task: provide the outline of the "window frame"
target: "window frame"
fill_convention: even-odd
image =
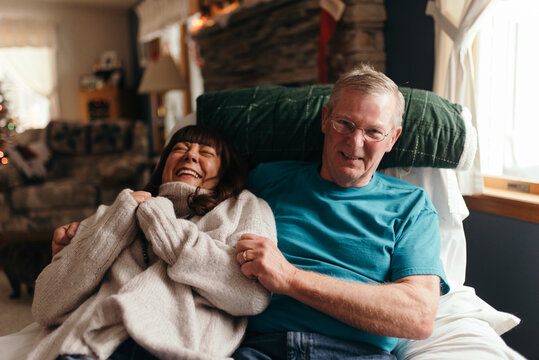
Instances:
[[[497,158],[515,156],[515,153],[505,153],[499,149],[507,146],[513,147],[511,141],[507,142],[505,137],[515,129],[515,115],[517,91],[525,91],[526,87],[516,87],[517,67],[517,58],[521,58],[524,53],[521,49],[517,52],[519,35],[519,28],[523,24],[510,22],[506,17],[497,24],[504,26],[504,34],[507,33],[508,39],[504,39],[511,50],[515,51],[513,55],[509,56],[511,60],[506,64],[504,73],[512,73],[500,83],[490,84],[482,78],[488,79],[491,75],[483,76],[484,72],[480,73],[478,67],[480,60],[480,53],[481,47],[479,43],[483,32],[492,33],[486,29],[481,29],[474,40],[472,54],[473,58],[475,79],[477,123],[476,127],[479,138],[478,146],[481,150],[481,157],[482,171],[485,176],[485,186],[495,178],[500,177],[505,178],[509,181],[520,181],[511,177],[521,175],[513,175],[509,172],[503,174],[504,168],[507,164],[500,160],[496,163],[488,160],[486,156],[491,157],[494,153]],[[496,109],[496,113],[504,113],[508,117],[502,122],[490,122],[491,114],[482,110],[492,106],[480,106],[481,98],[480,94],[484,93],[482,88],[477,88],[481,84],[483,88],[504,87],[499,84],[505,84],[510,89],[495,93],[497,103],[506,98],[508,105],[503,111]],[[502,6],[495,10],[510,14],[517,15],[517,9],[510,5],[509,0],[506,0]],[[500,67],[490,68],[492,60],[497,57],[489,53],[483,57],[486,61],[487,75],[496,70],[501,71]],[[486,129],[503,127],[509,126],[499,133],[493,134]],[[517,0],[520,7],[525,8],[528,0]],[[529,175],[533,177],[532,184],[539,181],[534,175]],[[487,92],[489,99],[493,95]],[[491,42],[490,37],[487,42]],[[520,166],[526,165],[521,163]]]
[[[516,178],[512,178],[504,176],[490,176],[484,176],[484,192],[481,194],[464,196],[467,207],[471,210],[478,211],[528,222],[539,224],[539,183]],[[514,189],[521,189],[520,191]]]
[[[539,183],[535,180],[530,180],[512,177],[509,175],[492,175],[487,173],[483,175],[484,183],[484,192],[481,194],[464,196],[467,205],[470,210],[474,210],[527,222],[535,223],[539,223]],[[478,46],[476,37],[474,42],[473,51],[474,63],[477,64],[477,56]]]

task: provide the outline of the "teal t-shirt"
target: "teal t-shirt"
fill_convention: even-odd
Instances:
[[[312,163],[293,161],[284,161],[261,164],[249,173],[248,188],[268,202],[274,213],[277,225],[278,245],[287,260],[298,267],[348,281],[364,283],[386,283],[411,275],[438,275],[441,279],[441,291],[446,294],[449,290],[440,258],[440,240],[437,214],[426,192],[422,189],[398,179],[376,172],[368,185],[358,188],[344,188],[323,179],[319,174],[320,163]],[[268,308],[262,313],[251,318],[248,327],[249,331],[261,333],[294,331],[319,333],[338,338],[365,342],[389,352],[395,348],[398,339],[370,334],[347,325],[287,296],[274,294]]]

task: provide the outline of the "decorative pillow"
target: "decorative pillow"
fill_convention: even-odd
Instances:
[[[133,124],[128,121],[117,120],[111,121],[98,121],[86,122],[51,121],[47,128],[47,143],[52,152],[59,154],[74,155],[95,154],[112,153],[125,151],[131,147],[133,135],[132,132]]]
[[[89,126],[89,145],[91,153],[97,154],[121,152],[130,148],[132,144],[132,123],[121,121],[92,121]]]
[[[239,151],[247,158],[250,167],[262,162],[281,160],[294,160],[317,161],[321,158],[323,135],[321,131],[321,109],[328,99],[333,85],[315,85],[307,87],[262,86],[251,88],[217,91],[204,94],[197,98],[197,123],[217,129],[238,147]],[[429,91],[406,88],[400,88],[406,101],[406,106],[403,121],[403,131],[391,152],[385,155],[379,167],[383,168],[398,167],[411,167],[463,168],[472,163],[463,157],[475,156],[475,136],[473,127],[469,126],[462,115],[462,107],[452,103]]]
[[[75,155],[87,153],[87,124],[79,122],[55,121],[51,121],[47,127],[47,144],[50,150],[55,153],[70,154]]]

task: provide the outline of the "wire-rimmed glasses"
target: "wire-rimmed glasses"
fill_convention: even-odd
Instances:
[[[361,128],[351,121],[343,119],[332,119],[331,121],[334,129],[339,133],[345,135],[351,134],[357,129],[362,130],[364,140],[370,142],[379,142],[385,139],[391,132],[384,133],[383,129],[373,128]]]

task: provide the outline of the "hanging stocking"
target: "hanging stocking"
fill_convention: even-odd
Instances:
[[[338,21],[341,17],[344,11],[345,5],[341,0],[320,0],[320,6],[321,10],[320,21],[319,46],[318,57],[318,66],[319,82],[323,84],[328,82],[327,66],[326,59],[326,50],[327,44],[333,35]]]

